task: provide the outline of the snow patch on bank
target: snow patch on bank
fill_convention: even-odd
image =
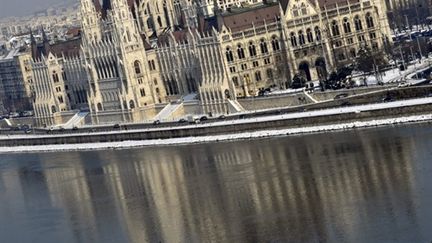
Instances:
[[[71,144],[30,146],[8,147],[0,147],[0,153],[20,153],[43,152],[81,151],[100,150],[135,148],[151,146],[158,146],[181,145],[203,143],[210,143],[227,141],[242,140],[285,136],[321,132],[338,131],[359,128],[364,128],[414,122],[432,121],[432,114],[427,115],[421,115],[375,120],[344,123],[329,125],[312,126],[308,127],[282,129],[278,130],[268,130],[221,135],[210,136],[188,137],[181,138],[161,139],[134,141],[109,142],[105,143]]]

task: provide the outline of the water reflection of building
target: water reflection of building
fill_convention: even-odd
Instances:
[[[63,215],[61,209],[51,197],[53,192],[50,189],[50,182],[45,173],[47,166],[42,155],[33,155],[21,154],[23,155],[9,156],[2,155],[2,165],[8,166],[0,168],[0,188],[1,192],[0,201],[0,241],[5,242],[59,242],[70,237],[72,234],[61,220]]]
[[[415,174],[414,165],[415,141],[386,131],[376,135],[363,131],[346,135],[338,133],[270,140],[230,143],[181,147],[57,155],[55,167],[43,167],[41,174],[47,186],[41,197],[49,199],[49,207],[63,209],[65,227],[69,227],[75,238],[81,241],[115,239],[136,242],[262,242],[270,239],[284,241],[326,241],[337,238],[352,242],[361,239],[367,241],[371,236],[358,236],[358,232],[373,232],[372,228],[376,226],[370,219],[378,217],[383,221],[388,221],[387,230],[392,229],[396,232],[400,225],[409,227],[415,225],[417,218],[414,202]],[[20,171],[18,180],[0,173],[0,188],[10,187],[19,188],[27,176]],[[44,161],[54,158],[44,156]],[[23,194],[32,195],[31,191]]]
[[[68,224],[76,241],[83,242],[88,242],[98,238],[97,229],[97,215],[95,215],[97,209],[92,203],[94,196],[91,189],[90,184],[86,177],[86,169],[84,165],[80,163],[81,157],[76,153],[67,153],[62,156],[62,162],[57,162],[56,169],[48,169],[43,172],[46,179],[49,193],[50,199],[55,207],[63,209],[64,216],[70,221],[65,223]],[[76,230],[78,229],[86,229],[84,230]]]
[[[285,239],[306,241],[329,238],[329,230],[348,238],[357,239],[355,227],[366,227],[368,218],[373,211],[365,202],[370,200],[382,207],[396,207],[402,203],[405,209],[413,212],[413,204],[409,201],[413,180],[411,164],[413,141],[406,141],[394,143],[374,141],[366,136],[353,141],[343,141],[333,146],[325,146],[319,141],[306,144],[301,138],[294,138],[296,143],[277,146],[254,146],[240,145],[241,149],[230,149],[231,144],[220,145],[224,148],[199,147],[191,148],[183,156],[163,150],[153,151],[154,156],[146,157],[145,163],[139,153],[128,156],[128,165],[118,164],[118,192],[123,192],[118,198],[130,198],[135,202],[122,207],[123,212],[131,222],[127,224],[130,233],[134,232],[134,239],[159,240],[169,242],[181,239],[185,241],[200,241],[207,239],[220,242],[234,239],[238,241],[262,241],[269,236],[269,232],[278,232],[280,238]],[[381,212],[384,218],[397,217],[389,212]],[[133,207],[141,208],[143,204],[147,208],[142,213]],[[329,229],[329,224],[335,228]]]

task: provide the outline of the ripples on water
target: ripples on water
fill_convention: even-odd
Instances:
[[[428,125],[414,125],[394,128],[373,129],[327,134],[204,145],[96,152],[83,152],[17,155],[0,155],[0,242],[371,242],[431,242],[432,238],[432,142],[432,128]]]

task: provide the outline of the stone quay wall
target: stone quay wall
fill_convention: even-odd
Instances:
[[[41,145],[64,144],[96,143],[103,142],[130,141],[156,139],[162,139],[186,137],[228,134],[261,130],[290,128],[334,124],[345,122],[360,121],[364,121],[387,118],[411,115],[428,114],[432,113],[432,104],[411,106],[368,111],[360,113],[356,112],[324,116],[308,117],[302,118],[240,124],[232,124],[209,126],[194,125],[186,127],[174,127],[170,129],[156,129],[149,131],[127,131],[99,134],[68,134],[52,136],[45,135],[40,137],[32,137],[17,139],[0,139],[0,146],[4,147],[21,146]]]

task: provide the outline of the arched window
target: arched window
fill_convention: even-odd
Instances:
[[[317,41],[320,41],[321,39],[321,32],[318,26],[316,26],[314,30],[315,32],[315,36]]]
[[[344,32],[347,33],[351,33],[351,29],[349,20],[348,18],[344,18],[343,23]]]
[[[53,82],[55,83],[59,82],[59,77],[57,73],[55,72],[57,71],[53,71],[52,78],[53,78]]]
[[[268,79],[273,79],[273,70],[270,68],[266,70],[266,74]]]
[[[361,20],[357,14],[354,19],[355,27],[356,31],[361,31],[362,29],[362,24]]]
[[[51,107],[51,111],[53,114],[56,113],[56,108],[57,107],[53,106]]]
[[[226,57],[228,62],[233,62],[234,60],[232,51],[230,47],[227,47],[226,52]]]
[[[299,39],[299,43],[300,45],[304,45],[305,43],[305,38],[303,32],[304,31],[299,31],[298,33]]]
[[[239,60],[240,59],[244,59],[245,57],[245,55],[243,47],[239,44],[237,48],[237,52]]]
[[[256,71],[255,74],[255,79],[257,82],[262,80],[261,72],[260,71]]]
[[[127,40],[129,42],[131,42],[131,35],[129,30],[127,28],[126,32]]]
[[[372,15],[369,13],[367,13],[366,16],[366,23],[368,28],[372,28],[374,27],[374,23]]]
[[[294,32],[291,32],[290,36],[291,44],[294,48],[295,47],[297,46],[297,40],[296,36]]]
[[[134,109],[135,108],[135,104],[133,100],[129,100],[131,101],[129,103],[130,109]]]
[[[160,16],[158,16],[157,21],[159,25],[159,27],[162,27],[162,20]]]
[[[313,38],[313,34],[310,28],[309,27],[306,31],[307,39],[309,43],[312,43],[314,41]]]
[[[302,15],[307,15],[308,14],[307,7],[305,3],[302,3],[301,5],[301,9]]]
[[[271,44],[272,42],[272,45],[273,51],[277,51],[281,49],[280,48],[279,42],[276,36],[273,36],[272,39]]]
[[[65,72],[63,70],[62,73],[62,77],[63,81],[67,81],[67,76]]]
[[[267,42],[266,44],[265,39],[261,39],[260,46],[262,54],[264,54],[268,53]]]
[[[137,59],[134,63],[135,74],[141,74],[141,65],[139,61]]]
[[[252,43],[254,42],[250,42],[249,45],[249,53],[251,57],[253,57],[257,55],[256,48],[254,44]]]
[[[350,51],[350,54],[352,58],[356,58],[357,56],[356,51],[353,47]]]
[[[147,28],[149,29],[153,29],[153,23],[151,18],[148,18],[147,23]]]
[[[332,26],[331,27],[333,36],[339,36],[340,34],[338,25],[337,21],[334,20],[332,23]]]
[[[97,105],[97,110],[100,111],[102,110],[102,105],[103,104],[99,103]]]

